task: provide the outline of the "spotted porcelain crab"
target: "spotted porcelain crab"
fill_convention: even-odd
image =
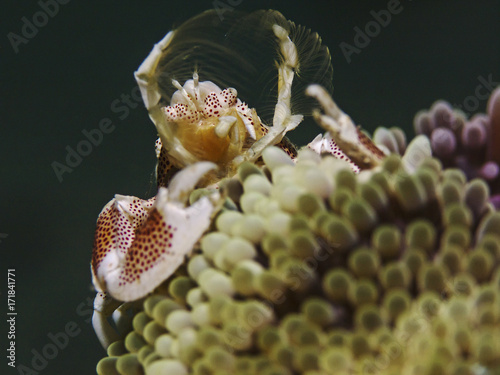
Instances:
[[[294,26],[276,11],[266,11],[273,21],[268,25],[278,48],[276,102],[271,126],[265,124],[254,109],[238,98],[237,89],[230,87],[222,88],[210,80],[201,81],[197,71],[182,84],[175,78],[170,79],[170,84],[177,90],[167,95],[161,85],[162,63],[174,40],[184,36],[183,26],[167,34],[154,48],[135,73],[145,106],[160,136],[156,143],[158,195],[148,200],[118,194],[104,207],[98,218],[91,265],[93,281],[97,293],[94,303],[93,327],[104,348],[116,339],[121,326],[127,325],[127,309],[134,306],[134,302],[144,297],[175,272],[210,225],[212,218],[218,211],[224,198],[216,185],[221,179],[232,175],[243,161],[258,162],[263,150],[269,145],[277,145],[293,157],[297,155],[294,147],[284,136],[304,119],[301,114],[294,114],[292,108],[293,79],[307,61],[302,61],[300,51],[289,32]],[[318,85],[311,85],[306,94],[318,100],[325,113],[313,112],[317,122],[327,130],[327,134],[316,137],[308,146],[319,153],[329,153],[348,162],[355,172],[378,165],[385,154],[355,126],[351,119],[337,107],[326,90]],[[211,187],[210,192],[189,206],[187,199],[195,187]],[[182,50],[186,58],[197,51],[197,45],[191,50]],[[300,30],[295,37],[300,40],[311,31]],[[213,13],[207,12],[198,17],[215,18]],[[112,314],[115,327],[111,326],[109,318]],[[320,50],[317,46],[306,57]],[[191,23],[198,25],[201,19],[197,19]],[[206,62],[210,65],[210,54]]]
[[[117,338],[117,332],[107,319],[111,314],[117,328],[125,324],[127,317],[126,310],[136,301],[151,292],[177,269],[209,226],[211,218],[220,208],[221,196],[217,189],[188,207],[187,202],[190,192],[197,186],[216,185],[220,179],[235,172],[236,167],[243,161],[255,161],[267,145],[279,144],[292,155],[296,152],[283,137],[290,130],[296,127],[302,119],[303,115],[292,115],[290,108],[291,87],[294,75],[293,69],[298,63],[295,46],[282,26],[272,24],[272,30],[279,43],[283,61],[279,69],[278,97],[272,127],[266,126],[253,109],[239,99],[235,88],[221,88],[211,81],[200,81],[197,72],[182,85],[175,78],[170,82],[176,89],[167,106],[159,90],[156,69],[164,51],[169,45],[176,34],[176,30],[169,32],[153,49],[150,54],[135,73],[145,106],[160,135],[156,145],[158,161],[157,174],[159,189],[157,196],[148,200],[127,196],[118,195],[104,207],[98,218],[91,265],[93,280],[97,293],[94,303],[93,326],[102,345],[106,347]],[[171,179],[171,170],[180,171]]]

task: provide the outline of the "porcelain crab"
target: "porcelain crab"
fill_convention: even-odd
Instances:
[[[176,271],[209,226],[212,218],[219,210],[224,199],[216,185],[223,178],[234,174],[238,165],[245,161],[257,162],[266,146],[277,145],[293,157],[297,154],[294,147],[284,136],[304,119],[292,110],[292,83],[302,67],[301,53],[290,36],[291,23],[278,12],[267,11],[273,21],[269,25],[269,31],[274,36],[279,58],[276,62],[278,75],[273,118],[271,127],[265,124],[254,109],[238,98],[238,90],[232,87],[222,87],[211,81],[201,81],[197,70],[182,84],[174,78],[169,82],[176,90],[168,96],[160,86],[161,62],[174,40],[182,36],[183,28],[171,31],[157,44],[135,73],[145,106],[159,134],[159,138],[156,142],[158,195],[147,200],[129,196],[117,195],[103,209],[98,218],[91,265],[93,281],[97,293],[94,303],[93,325],[100,342],[105,348],[119,337],[116,328],[127,326],[128,318],[127,310],[153,290]],[[348,162],[354,171],[377,166],[385,154],[355,126],[351,119],[337,107],[326,90],[318,85],[308,87],[307,94],[317,100],[324,109],[324,114],[316,110],[313,114],[317,122],[327,130],[327,134],[316,137],[308,146],[319,153],[329,153]],[[200,187],[214,187],[210,193],[188,206],[188,198],[193,189]],[[312,53],[326,53],[315,44]],[[307,30],[299,29],[302,36],[312,34]],[[113,316],[115,327],[110,324],[109,316]],[[314,34],[312,38],[315,43],[320,39]],[[187,57],[193,51],[184,51]],[[214,17],[209,11],[205,16]]]
[[[94,303],[93,326],[102,345],[106,347],[117,338],[117,333],[108,320],[111,314],[117,328],[124,325],[127,319],[126,310],[137,300],[147,295],[176,270],[208,227],[212,217],[220,208],[221,196],[217,189],[188,207],[187,202],[189,194],[196,186],[216,185],[221,178],[232,174],[242,161],[255,161],[267,145],[279,144],[292,155],[295,151],[292,145],[283,139],[284,135],[300,123],[304,116],[291,113],[290,99],[294,70],[298,63],[296,48],[284,27],[274,23],[272,30],[280,47],[282,63],[278,70],[278,80],[277,101],[272,126],[266,126],[253,109],[239,99],[235,88],[221,88],[211,81],[200,81],[198,73],[181,85],[175,78],[170,83],[177,89],[172,95],[170,103],[166,103],[159,89],[156,74],[156,69],[164,51],[176,35],[176,30],[170,32],[157,44],[135,73],[145,106],[160,136],[156,143],[158,193],[156,197],[146,200],[134,197],[118,195],[104,207],[98,218],[91,266],[93,281],[97,293]],[[171,179],[171,171],[180,171]]]

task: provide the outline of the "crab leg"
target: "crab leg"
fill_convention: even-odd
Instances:
[[[97,337],[102,346],[106,349],[111,343],[120,339],[121,337],[115,329],[109,324],[108,317],[112,315],[113,311],[121,305],[121,302],[115,300],[104,292],[98,292],[94,300],[92,320],[92,324]]]

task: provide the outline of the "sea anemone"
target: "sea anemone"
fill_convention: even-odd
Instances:
[[[414,123],[415,133],[426,135],[431,141],[433,155],[440,159],[445,167],[453,167],[461,169],[469,180],[477,177],[486,181],[491,189],[491,201],[497,209],[500,208],[500,152],[498,146],[500,139],[500,87],[492,92],[488,102],[486,114],[477,114],[468,119],[462,111],[453,108],[450,104],[444,101],[438,101],[433,104],[430,109],[421,111],[415,116]]]
[[[347,163],[326,155],[321,156],[307,148],[301,150],[295,164],[281,149],[269,148],[264,153],[264,167],[244,162],[239,168],[237,176],[223,181],[221,185],[231,203],[219,213],[195,250],[195,254],[171,277],[145,299],[133,319],[132,328],[125,338],[109,345],[108,354],[97,366],[98,374],[292,374],[367,373],[371,374],[432,373],[470,373],[475,369],[500,370],[500,347],[497,339],[500,334],[500,215],[489,202],[488,183],[478,178],[468,181],[465,172],[455,168],[444,168],[437,158],[426,158],[412,174],[405,171],[399,154],[388,155],[380,168],[355,174]]]
[[[246,17],[235,13],[211,32],[216,14],[209,10],[166,35],[136,73],[149,114],[157,126],[169,133],[157,145],[159,194],[155,201],[119,196],[106,206],[98,222],[93,270],[97,294],[93,324],[108,355],[97,363],[98,375],[264,374],[268,375],[385,374],[500,374],[500,211],[499,171],[500,157],[500,88],[491,94],[487,115],[477,115],[469,119],[441,100],[415,117],[416,138],[408,144],[403,130],[378,128],[371,139],[331,99],[331,69],[329,52],[316,34],[289,21],[276,11],[261,11]],[[220,94],[208,80],[214,79],[230,92],[233,85],[260,114],[270,107],[274,116],[263,116],[262,138],[245,137],[229,167],[204,182],[203,171],[217,169],[215,164],[187,158],[173,168],[167,159],[180,150],[177,126],[171,107],[166,121],[160,109],[172,103],[169,96],[182,98],[192,110],[202,108],[198,90],[210,87]],[[311,115],[327,132],[298,151],[283,136],[303,119],[302,114]],[[220,132],[238,120],[233,115],[217,121],[218,137],[233,135],[234,145],[240,145],[238,135],[250,127],[233,127],[230,133]],[[126,300],[114,318],[123,337],[113,341],[106,315]],[[275,78],[271,90],[263,84],[261,66],[270,63]],[[194,70],[201,56],[206,64],[203,81]],[[264,105],[252,103],[253,96],[264,91]],[[240,60],[254,68],[251,75],[239,68]],[[185,74],[183,87],[172,74]],[[227,57],[232,66],[227,83]],[[198,120],[214,119],[205,113]],[[130,326],[125,326],[128,307]],[[318,100],[324,113],[314,107]]]

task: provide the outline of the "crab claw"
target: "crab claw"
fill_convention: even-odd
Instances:
[[[352,170],[356,173],[360,173],[360,168],[340,149],[332,138],[329,132],[327,132],[323,135],[319,134],[306,146],[321,155],[326,153],[330,154],[336,158],[347,162]]]
[[[357,127],[349,116],[340,109],[327,91],[321,86],[317,84],[310,84],[306,90],[306,95],[316,99],[324,110],[324,114],[317,109],[313,111],[313,116],[317,123],[329,133],[329,137],[334,140],[336,147],[362,170],[367,169],[371,169],[379,165],[386,155],[383,151],[376,146],[374,142]]]
[[[209,172],[217,168],[215,164],[211,162],[199,162],[185,168],[174,176],[168,187],[170,204],[177,205],[184,207],[188,202],[189,196],[191,192],[202,177]]]
[[[135,232],[146,220],[154,204],[155,198],[144,200],[131,196],[117,195],[102,209],[97,222],[91,264],[93,283],[98,292],[103,292],[106,290],[104,282],[106,270],[115,268],[124,257],[131,246],[135,238]]]
[[[148,216],[142,221],[135,218],[123,203],[124,198],[131,200],[131,197],[118,196],[105,207],[98,220],[92,263],[94,284],[99,292],[106,291],[115,299],[121,301],[131,301],[141,298],[150,292],[176,271],[203,233],[210,225],[211,217],[218,207],[217,203],[220,196],[218,192],[203,197],[190,206],[186,207],[189,195],[199,180],[208,172],[216,168],[215,164],[208,162],[200,162],[185,168],[172,179],[169,189],[161,187],[153,206],[148,209]]]

